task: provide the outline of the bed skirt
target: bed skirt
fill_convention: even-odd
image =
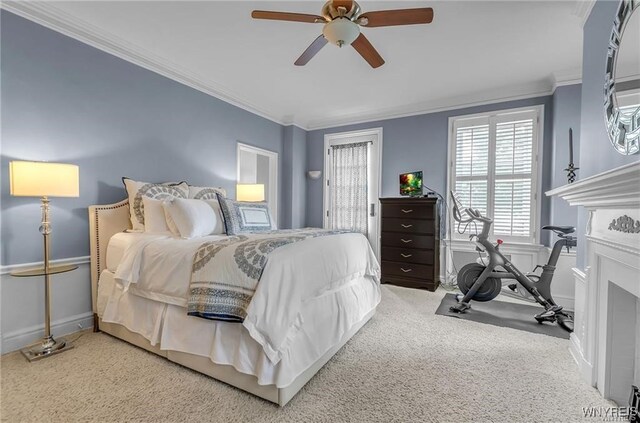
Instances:
[[[255,376],[242,373],[229,365],[221,365],[213,363],[209,358],[186,353],[169,350],[161,350],[159,345],[152,345],[147,339],[140,335],[130,331],[122,325],[104,322],[98,318],[99,330],[108,334],[163,357],[171,361],[206,375],[281,406],[286,405],[307,382],[371,319],[375,312],[375,308],[367,314],[344,335],[340,342],[331,348],[306,370],[302,373],[289,385],[283,388],[278,388],[274,385],[259,385]]]

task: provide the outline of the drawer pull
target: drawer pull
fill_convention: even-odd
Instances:
[[[411,209],[407,210],[403,209],[401,209],[402,212],[406,214],[406,213],[410,213],[414,211]]]
[[[412,241],[411,239],[407,240],[401,238],[401,241],[404,243],[411,243]]]
[[[402,224],[400,225],[404,228],[410,228],[414,225],[410,224]]]
[[[404,258],[408,258],[412,257],[412,254],[407,254],[401,253],[401,256]]]
[[[412,269],[405,269],[401,267],[402,268],[400,268],[402,272],[407,273],[412,271]]]

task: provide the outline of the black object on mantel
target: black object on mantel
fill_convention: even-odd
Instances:
[[[574,183],[576,178],[576,172],[574,172],[580,168],[575,167],[573,159],[573,135],[572,128],[569,129],[569,162],[567,169],[563,169],[569,173],[567,173],[568,183]]]
[[[440,282],[439,268],[440,260],[439,250],[440,236],[440,229],[437,198],[421,197],[406,197],[404,198],[381,198],[381,247],[382,283],[389,283],[402,286],[435,291]]]

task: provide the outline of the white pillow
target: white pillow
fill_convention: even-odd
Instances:
[[[214,208],[213,201],[206,201],[194,199],[188,199],[174,198],[163,201],[162,205],[164,209],[167,225],[173,233],[187,239],[209,235],[223,232],[215,232],[222,223],[219,214]]]
[[[206,203],[213,208],[216,218],[216,223],[214,231],[210,235],[226,234],[225,227],[223,217],[219,202],[216,198],[216,200],[195,200],[198,201],[202,201]],[[181,237],[180,232],[170,214],[163,210],[167,226],[169,230],[174,236]]]
[[[163,200],[159,200],[146,197],[143,197],[144,217],[145,224],[144,227],[144,231],[148,233],[166,233],[171,232],[167,223],[163,206]]]
[[[185,182],[177,183],[169,183],[159,184],[136,181],[129,178],[123,177],[122,179],[128,195],[130,211],[130,217],[133,231],[141,232],[144,231],[144,211],[143,198],[152,198],[161,200],[170,197],[187,198],[189,193],[189,185]]]
[[[216,223],[214,231],[213,230],[212,235],[226,234],[224,222],[221,209],[220,204],[217,198],[212,200],[204,200],[204,202],[208,204],[214,210],[216,217]]]

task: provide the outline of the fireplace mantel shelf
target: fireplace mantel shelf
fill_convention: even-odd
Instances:
[[[623,209],[640,207],[640,160],[633,163],[599,174],[574,183],[562,186],[546,192],[546,196],[557,196],[565,200],[572,206],[583,206],[590,209],[609,208]]]

